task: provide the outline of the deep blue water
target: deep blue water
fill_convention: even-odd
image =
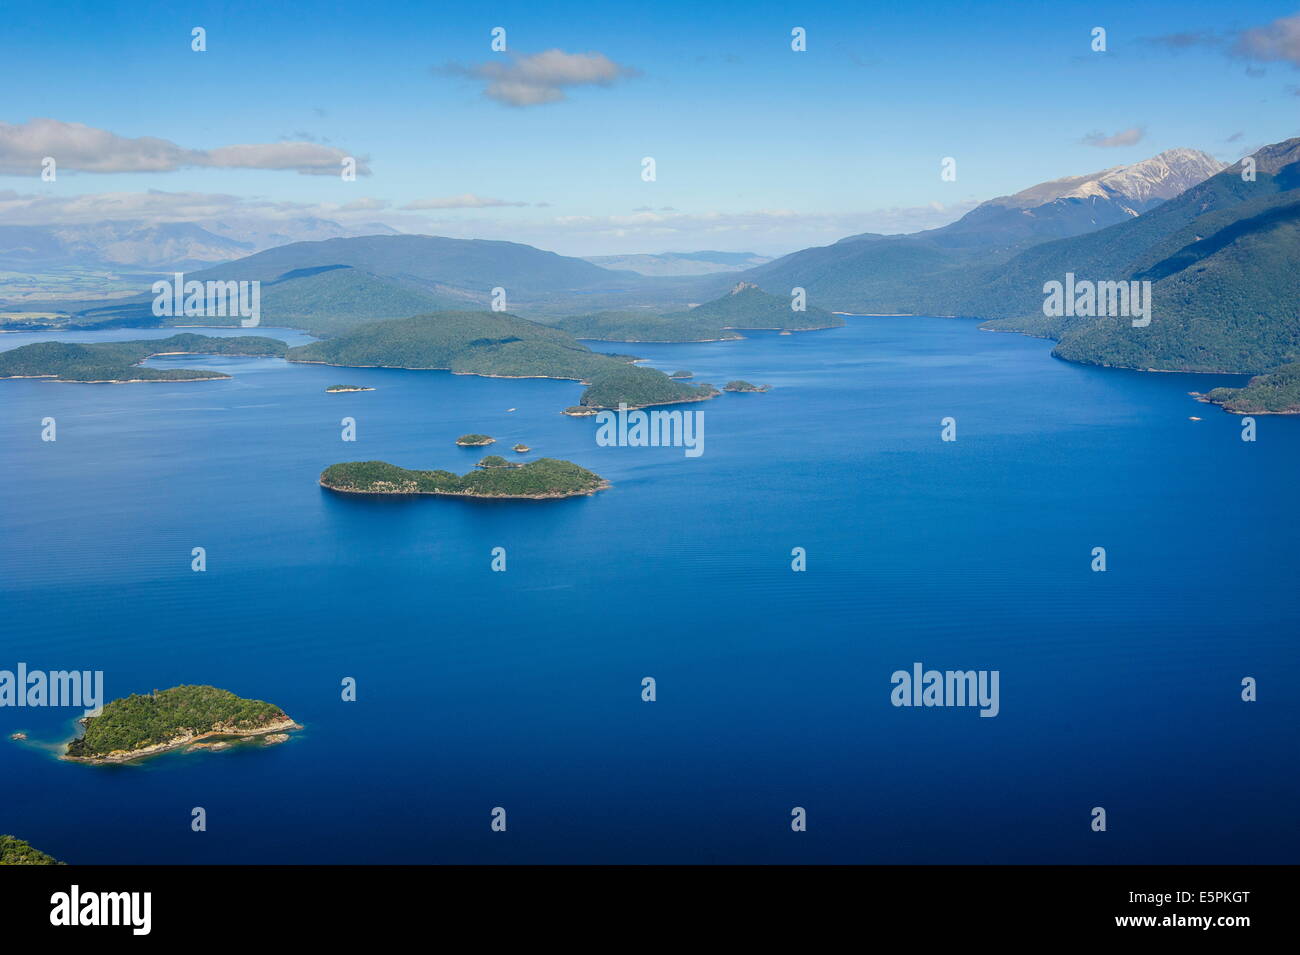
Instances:
[[[59,741],[79,711],[0,708],[0,827],[69,862],[1297,862],[1300,589],[1295,575],[1300,420],[1260,416],[1256,443],[1239,440],[1240,420],[1185,395],[1237,379],[1092,369],[1051,359],[1050,344],[946,319],[851,319],[845,329],[711,344],[608,346],[719,384],[737,376],[775,386],[767,395],[727,395],[704,404],[706,452],[595,446],[596,422],[558,414],[581,394],[577,383],[302,365],[239,357],[155,359],[232,372],[229,382],[115,385],[0,381],[4,489],[0,499],[0,668],[103,669],[109,698],[184,683],[209,683],[279,704],[306,728],[281,747],[166,756],[137,767],[70,766],[8,734]],[[357,458],[465,470],[485,452],[452,444],[466,430],[586,465],[614,482],[610,491],[570,501],[371,500],[333,496],[315,483],[324,465]],[[917,661],[938,669],[999,669],[1002,713],[890,705],[890,674]],[[375,392],[326,396],[328,384],[373,384]],[[508,572],[490,572],[492,547],[508,548]],[[191,547],[207,547],[208,572],[190,571]],[[1240,701],[1242,677],[1258,679],[1259,702]],[[808,832],[790,831],[792,806],[808,809]],[[342,416],[357,418],[359,441],[340,441]],[[1107,808],[1108,832],[1090,831],[1091,807]],[[1108,572],[1090,571],[1092,547],[1107,547]],[[942,417],[957,418],[958,441],[940,442]],[[151,332],[122,330],[67,339],[139,338]],[[489,831],[494,806],[507,808],[508,832]],[[58,419],[58,442],[39,440],[44,416]],[[208,832],[189,830],[193,806],[207,809]],[[359,701],[340,701],[340,680],[358,680]],[[808,549],[808,571],[791,572],[792,547]],[[641,702],[640,680],[656,677],[658,701]],[[0,348],[51,336],[1,335]]]

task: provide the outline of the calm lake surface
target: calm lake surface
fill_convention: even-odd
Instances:
[[[306,728],[280,747],[165,756],[139,766],[69,765],[8,735],[22,729],[36,742],[66,739],[78,710],[0,708],[0,828],[70,863],[623,862],[1295,863],[1300,858],[1296,532],[1300,522],[1300,419],[1259,416],[1257,442],[1240,441],[1241,420],[1185,394],[1242,379],[1094,369],[1051,359],[1051,342],[983,332],[964,320],[850,318],[844,329],[707,344],[602,345],[717,384],[739,377],[774,388],[683,407],[704,412],[705,454],[689,459],[680,448],[597,447],[595,421],[558,414],[580,396],[579,383],[287,364],[281,360],[182,356],[150,364],[222,369],[232,381],[99,385],[0,380],[0,435],[5,481],[0,501],[0,668],[103,670],[107,697],[205,682],[280,705]],[[515,443],[592,468],[614,484],[594,497],[548,502],[354,498],[322,491],[317,475],[334,461],[379,459],[414,468],[469,469],[486,451],[453,445],[468,430],[493,434],[503,455]],[[891,706],[892,672],[925,668],[1000,671],[1000,712]],[[176,330],[118,330],[57,336],[80,341],[162,337]],[[0,349],[57,337],[45,334],[0,334]],[[325,395],[334,383],[374,385],[375,392]],[[1241,702],[1242,678],[1258,679],[1258,703]],[[41,418],[57,419],[58,442],[40,441]],[[508,571],[491,572],[491,548],[506,547]],[[340,441],[342,417],[356,418],[358,441]],[[957,442],[939,440],[943,417],[957,419]],[[1093,547],[1106,547],[1108,571],[1090,571]],[[190,571],[194,546],[207,548],[207,572]],[[508,810],[508,832],[488,828],[496,806]],[[808,831],[790,831],[794,806],[807,809]],[[1107,832],[1089,830],[1095,806],[1107,809]],[[194,806],[207,810],[207,832],[190,831]],[[656,678],[658,701],[641,702],[644,676]],[[358,701],[340,700],[343,678],[356,678]],[[793,547],[807,549],[807,571],[791,571]],[[253,329],[300,344],[301,332]]]

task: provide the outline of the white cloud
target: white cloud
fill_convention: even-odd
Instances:
[[[1101,148],[1114,148],[1135,145],[1143,138],[1145,131],[1144,127],[1131,127],[1109,136],[1099,131],[1092,132],[1082,138],[1080,143]]]
[[[170,172],[193,167],[238,168],[291,171],[309,175],[339,175],[343,158],[347,155],[343,150],[309,142],[229,145],[208,150],[187,149],[165,139],[153,137],[123,137],[110,131],[48,118],[36,118],[22,124],[0,123],[0,173],[37,176],[41,171],[44,157],[54,157],[59,172],[76,171],[102,173]],[[357,174],[371,174],[364,158],[357,158]]]
[[[1293,67],[1300,68],[1300,13],[1280,18],[1265,26],[1248,29],[1238,34],[1231,50],[1232,54],[1244,59],[1268,62],[1280,61],[1290,63]]]
[[[525,202],[482,197],[469,193],[458,196],[415,200],[402,206],[401,209],[410,211],[424,210],[501,207],[523,207],[530,204]]]
[[[617,64],[600,52],[568,53],[558,48],[539,53],[520,55],[507,62],[491,61],[471,67],[452,65],[441,71],[469,76],[485,82],[484,95],[506,105],[517,107],[534,106],[566,99],[565,89],[582,86],[609,87],[619,80],[640,74],[635,69]]]

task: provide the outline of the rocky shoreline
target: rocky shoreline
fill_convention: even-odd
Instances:
[[[393,487],[391,490],[374,488],[368,489],[349,488],[327,484],[323,480],[318,482],[322,488],[338,493],[360,495],[385,496],[447,496],[491,500],[549,500],[592,495],[611,486],[610,482],[606,481],[588,490],[542,494],[487,494],[471,492],[447,491],[440,490],[424,491]],[[520,465],[510,465],[515,468]]]
[[[104,756],[80,757],[63,754],[59,758],[67,761],[85,764],[104,765],[125,763],[196,745],[200,748],[217,749],[215,745],[207,746],[201,745],[202,740],[227,738],[244,739],[273,734],[282,734],[286,731],[302,729],[301,725],[287,718],[250,730],[241,730],[234,728],[220,728],[199,734],[182,734],[167,741],[129,751],[115,751]]]

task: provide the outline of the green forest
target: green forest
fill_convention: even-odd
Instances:
[[[85,734],[69,743],[67,755],[81,758],[103,756],[115,751],[131,751],[167,741],[178,735],[210,733],[220,726],[246,731],[288,718],[280,708],[264,701],[244,699],[226,690],[204,685],[184,685],[146,695],[135,694],[107,703],[99,716],[86,718]]]

